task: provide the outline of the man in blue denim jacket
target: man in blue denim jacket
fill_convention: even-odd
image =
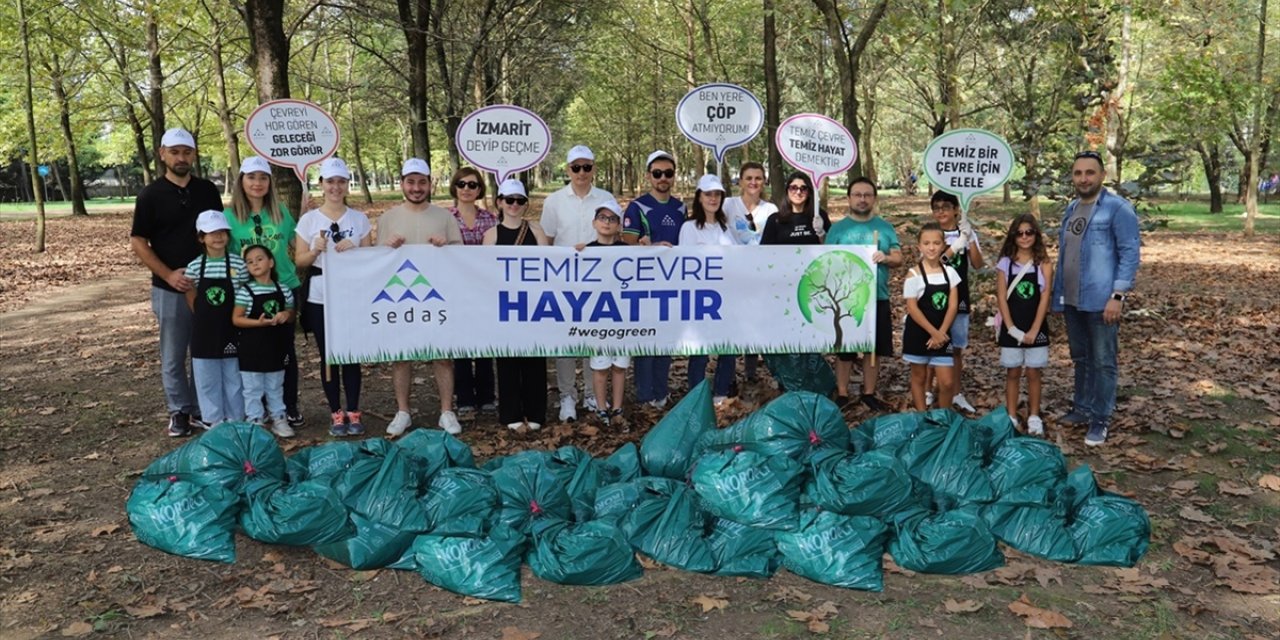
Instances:
[[[1105,442],[1116,398],[1117,378],[1118,329],[1126,296],[1132,290],[1140,260],[1140,236],[1136,212],[1127,200],[1102,188],[1105,173],[1101,157],[1094,151],[1077,154],[1072,169],[1072,178],[1077,197],[1066,209],[1059,233],[1059,252],[1053,287],[1052,310],[1063,314],[1074,368],[1074,390],[1072,411],[1060,420],[1064,425],[1089,425],[1085,445],[1098,446]]]

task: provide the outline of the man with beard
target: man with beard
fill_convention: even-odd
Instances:
[[[1063,313],[1074,370],[1074,388],[1072,410],[1059,420],[1066,425],[1089,425],[1084,444],[1096,447],[1105,443],[1116,397],[1117,380],[1118,329],[1126,297],[1133,287],[1140,261],[1140,236],[1136,212],[1127,200],[1102,188],[1105,172],[1101,156],[1092,150],[1076,154],[1072,169],[1072,179],[1077,197],[1066,208],[1059,232],[1059,251],[1053,286],[1052,311]]]
[[[377,221],[377,236],[379,245],[397,248],[406,244],[430,244],[434,246],[461,245],[463,240],[459,226],[450,211],[429,202],[433,184],[429,166],[423,159],[409,158],[402,166],[401,190],[405,201],[382,214]],[[398,411],[385,430],[390,437],[397,437],[412,425],[409,400],[412,380],[411,361],[400,361],[392,364],[392,378]],[[437,426],[451,434],[461,433],[461,425],[453,410],[453,364],[451,360],[434,360],[433,367],[440,397],[441,413]]]
[[[184,129],[176,128],[164,132],[159,149],[159,159],[164,168],[163,175],[143,189],[137,196],[130,235],[130,249],[152,273],[151,304],[159,326],[162,383],[170,416],[167,428],[168,437],[188,436],[193,426],[208,428],[196,415],[196,396],[187,366],[193,326],[193,314],[184,296],[194,285],[185,272],[186,265],[202,252],[197,240],[195,222],[200,213],[207,210],[223,210],[219,189],[211,182],[191,174],[192,166],[197,157],[194,137]]]

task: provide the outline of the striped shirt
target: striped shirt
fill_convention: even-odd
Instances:
[[[235,254],[228,254],[230,258],[231,272],[231,279],[235,288],[249,280],[246,264],[240,256]],[[217,258],[209,257],[206,261],[204,272],[206,278],[213,279],[227,278],[226,269],[226,257]],[[204,256],[198,256],[186,266],[185,275],[193,281],[193,286],[199,285],[201,262]]]
[[[275,284],[262,284],[254,280],[249,280],[248,285],[249,291],[243,286],[237,286],[235,290],[235,306],[249,310],[252,306],[252,297],[250,290],[255,294],[261,295],[272,294],[277,290]],[[294,302],[292,294],[290,290],[282,285],[281,287],[284,297],[286,310],[294,309]]]

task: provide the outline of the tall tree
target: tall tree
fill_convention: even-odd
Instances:
[[[248,28],[252,55],[249,60],[254,73],[259,102],[290,98],[289,79],[289,40],[284,31],[284,0],[247,0],[239,8]],[[303,185],[291,169],[273,165],[273,178],[277,191],[295,217],[302,214]]]
[[[770,192],[776,199],[785,193],[785,179],[782,159],[780,151],[777,147],[775,139],[776,132],[780,124],[780,96],[776,42],[777,34],[774,0],[763,0],[764,58],[763,62],[766,93],[765,113],[766,125],[763,133],[767,136],[768,164],[770,179]]]
[[[34,116],[34,106],[31,57],[30,52],[30,27],[26,13],[25,0],[17,0],[18,12],[21,33],[22,55],[25,71],[25,100],[24,105],[28,136],[28,154],[32,189],[37,209],[37,220],[35,244],[35,252],[45,251],[45,210],[42,183],[37,171],[38,163],[37,137]]]
[[[878,24],[883,17],[888,6],[888,0],[879,0],[861,20],[861,25],[854,34],[853,26],[856,22],[853,16],[843,15],[837,0],[812,0],[824,17],[827,34],[833,44],[832,50],[840,80],[839,84],[842,101],[842,121],[855,140],[861,140],[861,129],[858,119],[858,109],[859,101],[857,91],[861,59]],[[850,168],[847,175],[850,180],[864,174],[859,161]]]

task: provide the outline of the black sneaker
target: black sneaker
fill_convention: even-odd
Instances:
[[[188,414],[181,412],[175,412],[170,414],[170,417],[166,433],[168,437],[186,437],[192,434],[191,418]]]
[[[1057,419],[1059,423],[1068,426],[1081,426],[1091,424],[1091,417],[1072,409],[1069,413]]]
[[[206,431],[212,428],[213,425],[203,421],[202,417],[196,416],[190,416],[189,421],[190,427],[193,429],[198,428]]]
[[[839,409],[843,409],[850,404],[850,399],[847,395],[843,395],[833,394],[832,399]]]
[[[886,412],[890,410],[889,406],[877,398],[872,394],[863,394],[860,398],[860,402],[869,409],[874,412]]]
[[[295,428],[302,426],[306,421],[300,411],[296,413],[287,413],[287,422],[290,427]]]
[[[1108,433],[1108,425],[1105,423],[1094,422],[1090,426],[1084,441],[1087,446],[1094,447],[1105,444]]]

